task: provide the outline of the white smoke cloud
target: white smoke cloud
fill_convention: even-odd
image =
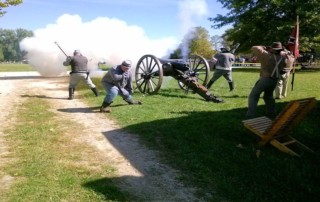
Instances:
[[[21,49],[28,52],[27,57],[31,65],[43,76],[58,76],[65,75],[67,70],[62,64],[66,57],[54,42],[57,41],[61,48],[67,55],[71,55],[75,49],[81,50],[82,54],[89,58],[89,70],[98,69],[98,61],[105,60],[108,65],[116,65],[120,63],[125,59],[131,59],[135,67],[136,62],[145,54],[152,54],[160,58],[165,56],[172,50],[176,48],[177,42],[173,37],[169,37],[158,39],[151,39],[147,37],[141,27],[134,25],[129,25],[125,22],[116,18],[100,17],[88,22],[83,22],[79,15],[74,15],[64,14],[58,18],[55,24],[50,24],[43,28],[35,30],[33,37],[25,38],[20,44]]]
[[[184,34],[188,32],[190,28],[194,27],[197,25],[197,21],[202,18],[207,16],[208,14],[207,4],[205,0],[184,0],[179,2],[179,13],[178,17],[181,22],[181,33]]]
[[[201,18],[208,17],[208,10],[206,0],[183,0],[179,2],[179,11],[178,18],[179,16],[181,34],[186,35],[183,37],[188,38],[193,38],[192,33],[193,35],[192,29],[197,26],[197,23]],[[188,54],[188,45],[189,44],[186,43],[182,44],[182,53],[184,59]],[[187,36],[186,34],[191,34],[191,36]]]

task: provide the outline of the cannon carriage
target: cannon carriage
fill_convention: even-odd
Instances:
[[[170,76],[178,80],[178,84],[182,89],[186,89],[186,87],[181,81],[180,74],[186,74],[192,77],[196,77],[199,83],[205,86],[209,79],[210,70],[209,65],[205,58],[199,55],[192,55],[189,59],[185,60],[179,59],[160,59],[152,55],[145,55],[140,58],[137,64],[135,72],[135,76],[137,87],[139,91],[145,94],[156,94],[160,90],[164,76]]]
[[[187,92],[191,90],[196,93],[203,97],[207,101],[219,102],[223,102],[222,99],[215,96],[210,92],[205,87],[209,79],[210,69],[208,61],[203,57],[199,55],[193,55],[188,59],[184,60],[180,59],[160,59],[152,55],[143,55],[137,63],[135,73],[135,79],[137,88],[141,93],[148,94],[156,94],[160,90],[164,75],[165,76],[170,76],[176,79],[178,82],[179,87]]]

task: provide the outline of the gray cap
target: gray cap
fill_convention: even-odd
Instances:
[[[132,63],[131,60],[124,60],[121,65],[126,67],[129,68],[130,68]]]
[[[77,55],[81,54],[80,50],[74,50],[74,53],[72,54]]]

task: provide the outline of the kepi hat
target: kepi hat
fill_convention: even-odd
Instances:
[[[77,49],[76,51],[75,49],[73,54],[76,55],[80,55],[81,53],[81,51]]]
[[[126,67],[129,68],[130,68],[132,63],[131,60],[124,60],[121,65]]]

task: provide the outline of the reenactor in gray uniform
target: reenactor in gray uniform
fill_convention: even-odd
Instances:
[[[143,104],[139,101],[134,101],[132,98],[133,91],[132,78],[132,74],[130,70],[131,65],[131,61],[129,60],[124,60],[122,64],[111,68],[103,78],[102,77],[101,83],[103,87],[106,91],[107,93],[100,109],[100,112],[108,113],[112,111],[110,109],[109,107],[113,101],[115,97],[119,94],[123,99],[125,101],[129,104]]]
[[[210,88],[214,82],[220,78],[222,76],[226,79],[229,85],[230,92],[234,90],[234,83],[232,79],[232,65],[235,61],[235,57],[233,53],[227,48],[221,48],[221,52],[216,54],[212,59],[215,63],[215,69],[212,77],[206,86],[207,89],[211,89]]]
[[[79,50],[75,50],[73,54],[73,57],[69,56],[68,56],[66,60],[62,65],[67,66],[71,65],[70,79],[69,84],[69,98],[67,98],[71,100],[75,97],[74,96],[75,89],[79,82],[82,81],[86,83],[94,93],[96,95],[94,96],[99,96],[99,93],[96,87],[93,83],[89,75],[88,68],[87,70],[88,59],[84,56],[83,56]]]

